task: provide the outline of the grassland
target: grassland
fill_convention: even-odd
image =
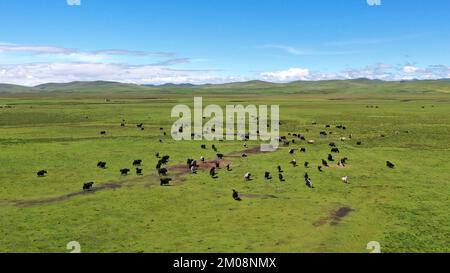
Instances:
[[[215,158],[214,151],[200,149],[201,142],[192,141],[176,142],[162,135],[161,126],[168,132],[174,120],[170,118],[171,108],[178,103],[192,104],[192,96],[180,94],[110,94],[108,103],[103,96],[55,94],[49,95],[4,95],[0,103],[13,108],[0,108],[0,252],[67,252],[66,244],[71,241],[79,241],[83,252],[368,252],[365,245],[370,241],[380,241],[383,252],[450,252],[450,236],[450,99],[445,88],[437,92],[397,93],[390,95],[361,93],[277,94],[203,95],[204,104],[280,104],[283,134],[301,133],[316,141],[315,145],[298,142],[289,148],[283,147],[274,153],[252,154],[247,158],[226,157],[232,164],[233,171],[220,170],[218,179],[212,180],[205,170],[196,174],[177,175],[171,187],[161,187],[155,174],[156,152],[172,156],[169,165],[184,164],[187,158]],[[315,167],[329,154],[329,141],[337,142],[342,154],[351,160],[346,168],[330,167],[320,174]],[[119,168],[130,167],[133,159],[143,159],[145,175],[140,177],[132,173],[127,178],[120,175]],[[243,142],[215,142],[221,153],[228,154],[243,150]],[[275,176],[278,163],[285,169],[286,182],[263,180],[264,171],[268,170]],[[348,128],[345,132],[332,127],[333,136],[319,137],[326,124],[343,124]],[[100,190],[82,194],[82,183],[93,180]],[[314,190],[307,188],[302,180],[306,170],[316,185]],[[293,147],[308,147],[307,154],[289,155],[287,150]],[[237,189],[244,197],[240,203],[231,198],[231,189]],[[253,181],[244,183],[243,174],[248,171],[256,175]],[[101,160],[109,162],[106,170],[96,169],[96,163]],[[50,173],[44,178],[37,178],[36,171],[46,169]],[[393,170],[385,168],[386,159],[398,165]],[[341,143],[337,138],[351,134],[354,139]],[[295,168],[287,163],[294,157],[301,165]],[[347,215],[337,215],[340,208],[352,209]],[[349,175],[350,185],[342,184],[340,177]],[[135,128],[137,123],[144,123],[146,129],[142,131]],[[305,170],[303,161],[311,162],[312,168]],[[119,126],[122,119],[128,121],[125,129]],[[108,131],[105,137],[98,133],[103,130]],[[259,143],[248,142],[251,148]],[[366,108],[369,104],[379,108]]]

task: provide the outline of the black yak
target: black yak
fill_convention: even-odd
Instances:
[[[278,165],[277,168],[279,173],[282,173],[283,171],[281,165]]]
[[[136,168],[136,174],[138,175],[142,175],[143,174],[143,170],[139,168]]]
[[[270,174],[271,173],[266,171],[264,177],[266,180],[271,180],[272,178],[270,175]]]
[[[142,164],[142,160],[134,160],[133,162],[133,166],[140,166]]]
[[[241,201],[241,197],[240,199],[239,194],[236,190],[233,189],[233,191],[232,198],[236,201]]]
[[[161,178],[160,181],[160,185],[162,186],[169,185],[170,181],[172,181],[172,179],[170,178]]]
[[[84,183],[83,188],[84,191],[91,191],[92,189],[92,185],[93,187],[94,182],[86,182],[88,183]]]
[[[124,168],[126,169],[121,169],[121,171],[120,169],[121,175],[128,175],[128,174],[130,171],[130,169]]]
[[[393,162],[387,161],[386,160],[386,165],[387,167],[392,169],[395,168],[395,164],[391,163]]]
[[[98,168],[105,169],[106,168],[106,164],[108,163],[104,162],[100,161],[101,162],[98,162],[97,166]]]
[[[331,151],[333,153],[340,153],[340,150],[339,149],[335,147],[336,148],[332,148]]]
[[[166,176],[168,172],[169,171],[165,168],[162,168],[158,169],[158,175],[161,176]]]
[[[42,171],[38,171],[37,174],[38,177],[44,177],[47,173],[47,171],[45,170],[40,170]]]
[[[209,174],[210,172],[210,176],[214,178],[216,175],[216,169],[217,168],[213,167],[211,168]]]

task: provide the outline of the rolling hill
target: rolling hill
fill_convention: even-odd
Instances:
[[[275,83],[260,81],[252,81],[221,84],[206,84],[202,85],[184,84],[142,85],[103,81],[59,83],[49,83],[40,85],[33,87],[5,84],[0,84],[0,93],[18,94],[19,93],[30,93],[34,94],[45,93],[68,93],[111,94],[119,93],[136,94],[166,93],[181,94],[253,94],[257,93],[266,94],[333,94],[337,93],[348,94],[379,94],[404,93],[408,94],[413,93],[421,94],[430,93],[450,93],[450,81],[445,79],[439,80],[387,81],[363,79],[356,79],[354,80],[305,81],[299,81],[287,83]]]

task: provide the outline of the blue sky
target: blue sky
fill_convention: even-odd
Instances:
[[[76,80],[110,80],[143,84],[180,83],[215,83],[258,79],[276,82],[299,80],[345,79],[363,77],[384,80],[450,78],[450,0],[217,0],[83,0],[77,5],[78,0],[0,0],[0,82],[28,85],[34,85],[46,82],[64,82]]]

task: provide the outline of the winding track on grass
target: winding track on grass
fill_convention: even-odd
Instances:
[[[33,206],[50,204],[64,201],[77,196],[87,195],[106,190],[114,190],[126,186],[132,186],[138,183],[147,183],[146,186],[155,186],[159,185],[159,176],[155,174],[149,174],[119,181],[102,183],[97,186],[90,192],[79,191],[53,197],[30,200],[12,200],[8,201],[4,200],[8,203],[12,203],[18,207],[31,207]],[[186,164],[177,164],[166,168],[175,173],[169,177],[176,178],[178,183],[184,181],[183,176],[190,173],[190,171],[186,166]],[[261,151],[259,146],[251,148],[242,151],[232,152],[226,155],[225,158],[234,157],[240,157],[244,154],[251,155],[266,153]],[[213,167],[214,167],[217,160],[208,160],[199,164],[199,170],[208,170]],[[227,160],[220,160],[221,166],[222,167],[232,162]],[[257,198],[257,195],[248,194],[248,198]],[[262,196],[265,198],[277,198],[274,196]],[[155,182],[149,183],[148,178],[152,178]]]

